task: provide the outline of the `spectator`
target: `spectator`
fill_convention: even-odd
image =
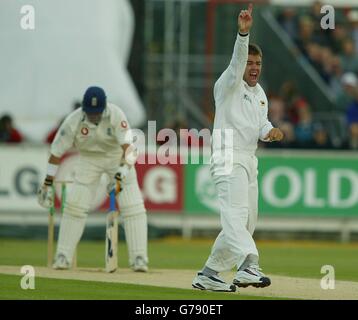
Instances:
[[[313,128],[313,143],[312,147],[316,149],[329,149],[333,148],[333,145],[327,131],[323,125],[319,123],[316,123]]]
[[[350,148],[357,150],[358,148],[358,78],[354,73],[350,72],[344,74],[342,78],[342,83],[344,88],[348,95],[352,98],[352,102],[347,106],[346,116],[348,125],[349,141]]]
[[[343,52],[340,57],[341,57],[342,66],[344,72],[348,72],[350,71],[358,73],[358,60],[357,51],[355,50],[355,46],[353,40],[349,38],[347,38],[343,43]]]
[[[308,14],[314,23],[314,27],[315,31],[317,31],[321,29],[320,24],[322,17],[321,11],[322,3],[319,1],[314,1],[311,6]]]
[[[310,109],[307,105],[301,105],[298,109],[298,121],[295,127],[295,134],[298,148],[299,147],[304,148],[308,148],[312,147],[313,143],[314,128],[314,124],[312,119],[312,115]]]
[[[284,139],[280,141],[273,144],[260,144],[260,147],[273,148],[291,148],[295,146],[295,139],[294,128],[292,124],[289,120],[288,117],[285,102],[281,97],[273,95],[269,99],[269,112],[268,116],[271,123],[276,127],[280,127],[284,135]]]
[[[321,65],[322,69],[321,74],[322,77],[329,86],[333,75],[332,64],[334,56],[332,51],[327,47],[322,47],[321,56]]]
[[[299,25],[298,38],[296,39],[296,43],[298,47],[301,51],[306,57],[308,56],[307,49],[307,45],[312,42],[316,42],[314,38],[314,25],[312,19],[308,16],[303,16],[299,18]]]
[[[298,28],[297,23],[297,17],[295,9],[291,7],[286,7],[288,8],[283,9],[283,11],[279,13],[278,17],[278,21],[284,30],[287,32],[291,39],[296,39],[297,37],[297,32]]]
[[[333,55],[331,51],[328,47],[324,47],[314,42],[310,43],[306,46],[307,53],[307,57],[310,62],[326,83],[329,84],[331,76],[330,71],[330,64],[332,60]]]
[[[354,150],[358,150],[358,122],[357,122],[350,124],[350,128],[349,135],[350,133],[349,140],[349,144],[350,148]]]
[[[322,51],[323,47],[322,47],[318,44],[314,42],[311,42],[306,45],[307,58],[312,65],[317,71],[317,72],[321,74],[323,73],[322,62]]]
[[[298,109],[304,107],[308,107],[308,103],[304,97],[300,95],[297,89],[295,84],[291,81],[287,81],[282,84],[280,91],[280,94],[284,101],[286,106],[287,106],[287,115],[290,122],[295,125],[299,120]]]
[[[13,125],[13,120],[11,116],[7,114],[4,114],[0,119],[0,142],[11,143],[20,143],[24,140],[22,135]]]
[[[333,51],[336,55],[342,53],[343,49],[343,44],[345,40],[348,36],[348,31],[343,24],[339,23],[336,23],[335,28],[332,32],[330,39],[330,43],[329,46]]]
[[[340,79],[341,79],[343,71],[342,69],[341,62],[338,56],[332,54],[329,59],[328,61],[327,59],[325,66],[326,72],[330,75],[329,82],[329,87],[331,88],[332,92],[336,97],[340,97],[343,93],[343,90]]]
[[[269,105],[268,112],[269,112],[268,116],[271,122],[275,127],[279,126],[279,124],[285,121],[287,117],[286,116],[285,104],[282,98],[278,96],[271,96],[269,100]]]
[[[352,38],[355,44],[355,51],[358,52],[358,10],[351,10],[348,15],[348,19],[351,25],[352,33]]]
[[[314,29],[314,33],[313,31],[314,37],[316,42],[323,46],[329,46],[330,37],[331,31],[330,29],[326,30],[322,29],[321,26],[321,22],[323,15],[321,12],[321,9],[323,5],[320,1],[314,1],[309,11],[308,15],[311,19],[313,23]]]

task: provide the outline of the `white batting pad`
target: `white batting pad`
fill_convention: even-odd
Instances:
[[[71,189],[68,193],[67,200],[65,207],[65,211],[70,215],[78,217],[84,217],[86,218],[92,202],[94,195],[94,189],[93,185],[86,185],[75,182],[75,183]]]
[[[143,212],[142,214],[131,216],[124,217],[124,221],[125,236],[127,244],[129,257],[129,262],[132,266],[137,256],[141,256],[146,262],[148,261],[147,252],[147,215]]]
[[[82,217],[75,217],[68,214],[64,213],[62,217],[59,233],[57,248],[57,255],[62,253],[71,264],[72,262],[74,253],[77,245],[83,233],[85,225],[86,220],[86,216]]]
[[[143,198],[137,182],[136,180],[131,180],[130,183],[126,183],[122,185],[123,189],[119,194],[118,199],[121,212],[121,216],[135,215],[145,211]]]

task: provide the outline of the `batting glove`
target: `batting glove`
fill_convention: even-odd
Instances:
[[[122,186],[121,188],[122,183],[127,175],[128,175],[129,169],[130,168],[126,165],[122,165],[118,168],[117,172],[114,177],[113,181],[108,185],[107,189],[108,193],[111,193],[114,189],[115,193],[116,194],[117,194],[122,191]]]
[[[42,185],[38,191],[37,196],[38,203],[43,207],[46,208],[51,208],[54,204],[54,191],[52,187],[52,181],[48,180],[45,180],[45,183]]]

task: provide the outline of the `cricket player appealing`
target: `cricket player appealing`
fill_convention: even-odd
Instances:
[[[90,87],[85,92],[81,108],[77,109],[68,116],[59,129],[51,146],[51,155],[48,162],[47,176],[38,193],[39,204],[49,209],[54,200],[54,195],[51,187],[62,157],[68,149],[74,146],[79,152],[80,156],[79,162],[75,172],[74,183],[68,195],[66,204],[60,227],[56,256],[53,268],[58,269],[68,269],[71,265],[75,249],[83,233],[88,212],[100,181],[101,175],[106,172],[113,179],[108,188],[109,192],[115,187],[124,223],[125,235],[128,248],[130,265],[134,271],[147,272],[147,217],[141,192],[138,185],[135,167],[136,157],[136,149],[132,143],[133,137],[126,117],[122,110],[114,104],[108,103],[104,90],[98,87]],[[120,181],[121,190],[117,189]]]
[[[252,15],[252,5],[246,10],[242,10],[238,17],[238,33],[232,58],[230,64],[215,84],[214,91],[216,110],[214,125],[214,131],[220,131],[221,139],[216,139],[213,135],[212,148],[211,171],[219,200],[222,230],[216,239],[209,257],[203,269],[197,274],[192,283],[192,287],[205,290],[234,292],[237,287],[246,287],[250,285],[257,287],[269,286],[271,281],[259,268],[259,254],[252,236],[256,225],[258,210],[257,159],[255,155],[258,139],[265,141],[280,141],[284,136],[278,128],[273,128],[267,117],[268,109],[268,102],[265,94],[258,82],[261,70],[262,54],[258,46],[249,44],[249,32],[253,22]],[[220,278],[217,273],[230,270],[236,265],[237,271],[232,284],[227,283]],[[226,154],[232,155],[231,162],[227,160]],[[226,134],[228,129],[231,134]]]

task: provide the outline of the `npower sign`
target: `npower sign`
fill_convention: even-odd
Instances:
[[[259,157],[259,207],[260,215],[285,215],[314,216],[318,215],[339,216],[358,216],[358,158],[353,155],[345,157],[339,156],[329,156],[324,153],[317,153],[317,156],[304,156],[300,153],[296,158],[295,153],[283,156],[267,156],[263,155]],[[212,192],[214,187],[208,166],[202,165],[187,165],[185,177],[185,207],[187,211],[196,214],[219,213],[216,192]]]
[[[263,157],[260,161],[259,179],[260,183],[260,208],[263,214],[280,214],[285,213],[307,215],[358,215],[358,159],[355,158],[343,157],[332,158],[328,157],[317,157],[311,158],[302,156],[298,158],[292,157]]]
[[[262,178],[262,195],[265,201],[269,205],[280,208],[285,208],[297,205],[301,202],[303,206],[310,208],[322,208],[327,207],[343,209],[351,208],[358,204],[358,172],[348,169],[332,169],[327,172],[328,185],[322,186],[318,180],[317,173],[314,168],[305,169],[302,174],[296,169],[289,167],[277,167],[267,172]],[[280,197],[278,195],[280,189],[280,179],[286,179],[285,183],[281,183],[287,187],[284,196]],[[345,183],[349,190],[344,197],[342,190]]]

